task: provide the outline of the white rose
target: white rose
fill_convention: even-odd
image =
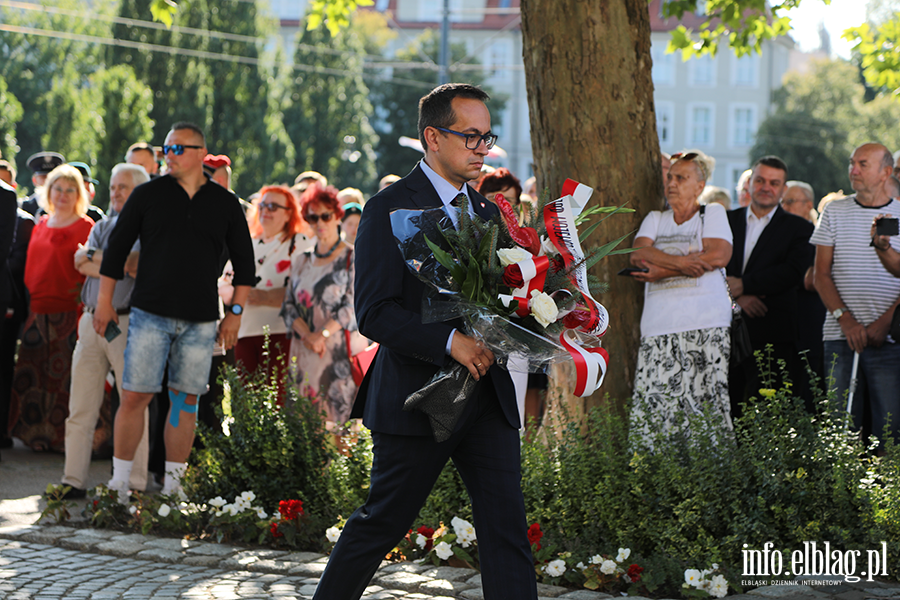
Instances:
[[[441,560],[446,560],[450,558],[453,554],[452,547],[447,543],[442,541],[434,547],[434,551]]]
[[[560,576],[564,574],[566,570],[565,561],[561,559],[557,559],[550,562],[546,565],[545,570],[548,575],[552,577],[556,577]]]
[[[341,535],[341,530],[336,527],[330,527],[325,532],[327,540],[332,543],[336,543]]]
[[[531,299],[529,302],[531,313],[540,324],[545,328],[550,324],[556,321],[559,314],[558,308],[552,298],[548,295],[537,290],[532,290],[531,295]]]
[[[615,573],[617,568],[616,563],[611,560],[604,560],[600,566],[600,571],[604,574],[610,575]]]
[[[631,553],[631,550],[626,548],[619,548],[618,553],[616,558],[616,562],[622,562],[628,559]]]
[[[163,504],[159,507],[158,512],[159,516],[164,518],[168,516],[171,512],[171,508],[167,504]]]
[[[497,254],[502,266],[504,267],[533,258],[533,255],[529,251],[517,246],[512,248],[506,248],[497,250]]]
[[[416,544],[420,549],[424,549],[426,545],[428,540],[427,539],[424,535],[420,534],[418,534],[416,540]]]
[[[601,564],[603,561],[602,556],[598,554],[591,557],[590,562],[590,564]]]

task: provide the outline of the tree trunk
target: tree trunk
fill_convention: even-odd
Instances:
[[[655,125],[651,70],[649,14],[647,0],[521,0],[523,54],[527,85],[533,150],[538,191],[548,189],[552,199],[559,196],[565,178],[572,178],[595,189],[591,204],[614,205],[626,204],[637,212],[611,217],[598,228],[585,245],[596,246],[636,230],[646,213],[661,206],[662,196],[659,147]],[[610,366],[601,390],[587,399],[587,407],[598,404],[605,395],[618,403],[630,398],[633,385],[642,305],[643,284],[615,274],[628,264],[628,256],[612,256],[597,264],[591,272],[609,284],[609,292],[597,298],[610,311],[610,325],[603,342],[610,355]],[[631,246],[631,237],[621,247]]]

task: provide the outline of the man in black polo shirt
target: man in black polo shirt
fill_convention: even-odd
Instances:
[[[126,498],[135,449],[143,431],[144,410],[159,390],[167,362],[171,405],[165,427],[166,473],[163,494],[180,492],[180,482],[193,442],[198,396],[206,392],[213,348],[216,339],[227,349],[236,343],[244,302],[256,280],[252,244],[245,216],[235,195],[209,180],[201,169],[206,152],[204,133],[194,124],[177,122],[168,133],[164,146],[167,174],[135,188],[118,219],[100,268],[101,280],[93,327],[99,335],[107,335],[107,328],[118,319],[112,301],[116,280],[123,278],[125,261],[136,239],[140,238],[141,248],[126,347],[123,380],[124,395],[115,421],[113,475],[109,487],[119,492],[120,500]],[[227,249],[234,268],[234,302],[217,329],[218,309],[217,283],[223,250]]]

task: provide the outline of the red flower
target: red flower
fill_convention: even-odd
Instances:
[[[279,533],[278,530],[278,523],[276,522],[272,522],[270,526],[270,531],[272,535],[274,538],[278,538],[283,537],[283,534]]]
[[[533,547],[535,551],[541,549],[540,541],[543,536],[543,532],[542,532],[538,523],[533,523],[529,528],[527,534],[530,543]]]
[[[283,500],[279,502],[279,510],[284,520],[290,521],[296,519],[304,514],[301,500]]]
[[[287,259],[277,262],[276,265],[276,272],[281,273],[285,271],[291,267],[291,261]]]
[[[512,264],[505,267],[502,277],[502,280],[505,286],[515,289],[521,288],[524,284],[524,279],[522,275],[521,268],[516,264]]]
[[[628,569],[626,573],[631,582],[636,582],[640,581],[642,573],[644,569],[636,564],[632,564]]]
[[[424,525],[417,528],[417,533],[421,535],[426,538],[426,543],[424,549],[425,552],[429,552],[433,546],[433,539],[432,539],[435,530]]]

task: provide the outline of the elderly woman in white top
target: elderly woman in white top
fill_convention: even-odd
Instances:
[[[731,309],[722,268],[727,265],[732,253],[732,236],[724,207],[712,203],[701,209],[698,199],[714,167],[714,159],[698,151],[673,154],[665,189],[670,208],[664,211],[652,211],[645,218],[636,237],[631,260],[633,265],[647,271],[634,273],[633,277],[645,283],[645,300],[641,323],[641,341],[636,372],[632,416],[638,425],[631,428],[647,435],[649,420],[654,430],[666,432],[683,424],[678,415],[680,410],[686,416],[702,413],[705,407],[722,417],[725,426],[731,428],[728,391]]]

